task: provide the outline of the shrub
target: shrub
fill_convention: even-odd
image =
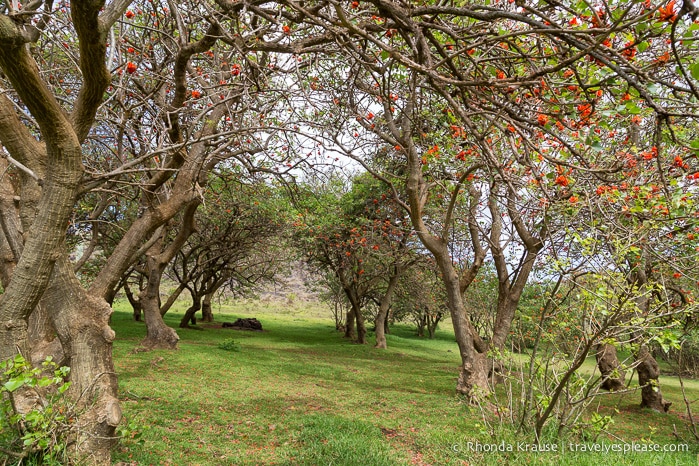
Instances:
[[[19,355],[0,363],[0,451],[17,462],[7,464],[31,464],[60,465],[66,463],[66,447],[74,416],[71,406],[64,395],[71,383],[64,380],[70,371],[68,367],[58,367],[49,356],[40,368],[34,368],[23,356]],[[17,412],[12,400],[19,396],[37,399],[35,405],[25,412]]]
[[[239,344],[232,338],[228,338],[219,343],[218,348],[227,351],[233,352],[237,352],[241,349]]]

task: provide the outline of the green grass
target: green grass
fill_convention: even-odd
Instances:
[[[389,350],[377,351],[370,345],[355,345],[344,340],[320,308],[295,303],[275,307],[266,303],[251,301],[215,310],[217,321],[231,321],[238,317],[258,317],[266,331],[248,332],[202,326],[198,329],[180,330],[180,350],[174,351],[132,352],[146,332],[144,324],[133,322],[127,306],[119,302],[111,322],[118,335],[113,349],[125,419],[142,427],[142,444],[126,438],[114,453],[115,462],[124,464],[187,465],[411,465],[596,464],[696,464],[697,446],[693,444],[691,453],[652,454],[556,453],[497,452],[469,451],[469,442],[512,444],[515,450],[519,441],[528,441],[503,427],[494,438],[483,427],[480,409],[467,406],[454,393],[459,358],[453,336],[444,325],[434,340],[416,338],[413,328],[396,325],[388,337]],[[688,439],[678,385],[669,378],[662,379],[664,395],[674,402],[672,414],[666,416],[637,409],[641,394],[623,398],[605,397],[603,409],[619,408],[611,432],[625,441],[648,439],[659,444],[677,443],[672,428]],[[176,328],[184,306],[178,306],[166,316],[166,322]],[[233,338],[240,351],[222,350],[218,345]],[[689,380],[690,398],[697,399],[699,384]],[[655,428],[650,436],[648,426]]]

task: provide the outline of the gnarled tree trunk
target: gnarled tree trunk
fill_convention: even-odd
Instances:
[[[638,362],[637,369],[639,381],[639,385],[642,387],[641,394],[642,399],[641,403],[641,407],[648,408],[662,413],[668,412],[672,403],[664,400],[660,389],[659,378],[660,372],[657,362],[653,357],[648,349],[647,345],[643,344],[639,350],[636,356]]]
[[[196,294],[192,294],[192,304],[185,312],[179,324],[180,328],[190,328],[190,322],[192,325],[196,325],[196,313],[201,309],[201,305],[202,297]]]
[[[161,232],[158,240],[154,242],[146,256],[147,284],[139,299],[142,305],[147,329],[147,335],[142,343],[143,347],[149,349],[159,348],[164,349],[176,349],[179,338],[175,330],[166,325],[161,312],[160,287],[162,276],[166,267],[174,257],[190,235],[194,232],[194,215],[199,204],[199,200],[195,200],[187,205],[184,211],[179,232],[167,247],[163,247],[165,232]]]
[[[132,308],[133,312],[133,317],[134,321],[140,322],[142,317],[143,307],[141,302],[139,298],[134,295],[127,282],[128,281],[124,281],[123,289],[128,300]]]
[[[160,283],[163,271],[168,262],[163,263],[156,255],[147,257],[148,278],[146,288],[140,293],[139,300],[142,307],[147,330],[147,334],[141,344],[145,349],[176,349],[179,338],[175,330],[166,325],[160,312]]]
[[[206,294],[202,302],[202,321],[207,322],[213,322],[214,318],[212,310],[212,306],[211,304],[215,291],[210,293]]]
[[[87,294],[72,271],[72,264],[63,256],[56,265],[50,285],[45,294],[45,301],[51,304],[53,311],[50,315],[66,354],[66,359],[71,369],[70,378],[71,384],[70,391],[77,401],[76,411],[80,413],[70,448],[74,451],[74,456],[81,459],[82,464],[110,464],[110,450],[117,442],[115,430],[121,419],[121,412],[117,396],[117,378],[112,359],[112,343],[116,335],[108,324],[112,309],[104,299]]]
[[[616,345],[608,343],[602,343],[596,346],[596,358],[598,367],[602,376],[602,382],[601,387],[606,390],[613,391],[623,390],[625,386],[625,372],[622,368],[617,355]]]

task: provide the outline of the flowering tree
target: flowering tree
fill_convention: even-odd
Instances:
[[[71,395],[79,412],[68,448],[75,461],[107,465],[120,414],[110,347],[115,333],[109,328],[110,302],[126,271],[143,256],[147,254],[149,284],[142,300],[150,332],[173,336],[160,319],[156,296],[162,270],[190,232],[191,219],[206,187],[208,171],[227,160],[274,173],[274,166],[290,158],[282,152],[271,160],[256,157],[270,140],[271,132],[262,132],[267,111],[284,94],[266,94],[268,100],[258,99],[269,74],[278,68],[266,53],[253,50],[244,45],[257,34],[247,21],[264,22],[271,36],[287,37],[274,20],[246,15],[241,5],[216,11],[215,4],[116,1],[2,2],[0,16],[0,63],[4,91],[0,97],[0,141],[4,149],[3,165],[11,176],[3,177],[2,202],[3,295],[0,301],[0,359],[10,358],[17,352],[63,353],[63,362],[71,367]],[[100,252],[109,253],[85,284],[75,274],[66,245],[66,228],[74,218],[70,233],[100,232],[96,225],[109,218],[120,221],[117,244]],[[28,412],[37,401],[20,388],[12,394],[17,412]],[[183,223],[178,235],[163,235],[163,228],[172,228],[178,213]],[[89,253],[101,248],[88,246],[77,267],[88,262]],[[72,215],[77,200],[90,214]],[[37,334],[27,337],[29,320]]]
[[[342,184],[338,182],[329,185],[316,192],[308,193],[298,207],[299,218],[295,225],[303,238],[302,246],[308,262],[313,266],[334,274],[350,305],[345,326],[346,337],[355,338],[355,325],[357,342],[366,343],[366,325],[362,309],[369,300],[377,301],[379,309],[375,320],[376,328],[376,348],[386,348],[385,322],[400,275],[416,261],[409,243],[411,233],[405,224],[407,220],[401,211],[397,209],[390,196],[371,178],[359,176],[352,180],[352,187],[344,193]]]
[[[377,137],[404,162],[396,174],[406,181],[406,205],[421,241],[437,259],[449,296],[450,310],[463,360],[459,391],[473,398],[488,390],[483,361],[484,348],[465,315],[461,292],[473,273],[458,274],[447,244],[456,205],[479,207],[479,189],[495,208],[479,217],[495,219],[503,212],[525,251],[522,272],[514,277],[501,268],[503,303],[522,294],[512,291],[512,283],[524,283],[548,236],[552,239],[561,227],[549,213],[596,195],[575,181],[586,175],[603,181],[625,173],[637,159],[652,160],[663,185],[671,184],[672,172],[693,173],[696,84],[697,69],[694,38],[696,27],[692,21],[698,12],[691,2],[604,2],[600,4],[542,4],[498,2],[488,5],[420,3],[378,0],[354,2],[347,7],[332,2],[288,3],[314,26],[330,32],[338,45],[334,52],[349,59],[341,72],[351,84],[335,93],[336,115],[344,111],[346,125],[327,137],[358,159],[365,159]],[[475,273],[490,247],[497,264],[497,243],[477,228],[478,213],[473,212],[472,259],[470,270]],[[430,207],[441,194],[448,215],[437,223]],[[502,332],[507,334],[511,313],[498,311]],[[390,184],[396,179],[376,169],[375,174]]]

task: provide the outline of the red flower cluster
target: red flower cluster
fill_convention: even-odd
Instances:
[[[562,175],[558,175],[560,176],[557,176],[554,182],[554,184],[565,187],[569,185],[569,180],[566,176]]]
[[[666,6],[658,8],[658,17],[659,21],[664,21],[672,23],[677,19],[677,15],[674,10],[675,4],[675,0],[670,0]]]

